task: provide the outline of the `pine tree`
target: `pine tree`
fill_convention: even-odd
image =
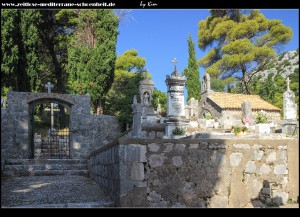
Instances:
[[[185,67],[183,75],[184,74],[187,78],[187,80],[186,85],[188,94],[187,99],[188,100],[193,97],[194,98],[197,100],[200,100],[200,86],[199,71],[198,67],[197,62],[195,51],[195,46],[192,40],[191,34],[188,39],[188,47],[189,57],[188,62],[188,66],[187,70]]]
[[[198,38],[199,37],[198,46],[203,50],[211,46],[213,47],[199,62],[201,66],[205,67],[207,72],[214,77],[227,78],[233,76],[241,80],[243,92],[247,94],[251,94],[249,83],[254,75],[258,72],[264,69],[269,61],[276,56],[274,49],[288,42],[292,36],[292,29],[282,24],[280,20],[269,20],[258,10],[251,10],[249,14],[245,11],[232,9],[224,10],[215,9],[210,11],[211,15],[205,20],[199,22]],[[252,72],[256,65],[259,65],[258,69]]]
[[[139,83],[145,76],[145,71],[144,67],[146,63],[145,58],[138,56],[138,53],[135,49],[125,51],[122,55],[117,57],[116,61],[116,65],[114,77],[114,81],[106,97],[106,105],[105,105],[107,113],[117,117],[123,129],[125,129],[126,124],[131,125],[132,121],[132,110],[131,106],[134,95],[139,95]]]

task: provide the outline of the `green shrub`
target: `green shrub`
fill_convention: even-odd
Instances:
[[[173,135],[185,135],[185,130],[181,128],[177,127],[172,131]]]

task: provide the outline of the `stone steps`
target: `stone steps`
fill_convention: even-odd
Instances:
[[[76,159],[8,159],[10,160],[5,160],[3,168],[3,176],[34,176],[67,175],[77,175],[88,176],[88,166],[86,160]]]
[[[18,206],[12,206],[8,207],[2,206],[2,208],[102,208],[111,207],[115,207],[115,203],[111,201],[97,201],[95,202],[85,202],[75,203],[57,204],[33,204]]]

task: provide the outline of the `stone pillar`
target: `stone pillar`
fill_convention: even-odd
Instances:
[[[188,122],[185,118],[184,97],[184,86],[186,82],[186,80],[185,76],[180,76],[179,72],[176,70],[176,66],[175,64],[175,69],[171,76],[167,75],[166,77],[167,91],[167,116],[165,132],[166,136],[171,136],[172,134],[173,129],[177,127],[186,128],[188,123]],[[176,60],[173,62],[177,63]]]
[[[132,136],[135,137],[142,137],[142,108],[141,103],[137,103],[137,99],[136,94],[134,97],[132,106],[133,112],[132,111],[133,117],[133,127]]]
[[[296,118],[297,112],[297,106],[295,103],[295,94],[290,90],[289,83],[289,77],[287,80],[287,92],[286,90],[283,94],[283,107],[284,119],[282,122],[282,133],[285,134],[290,134],[288,135],[295,134],[296,136],[296,128],[299,127],[299,124]]]

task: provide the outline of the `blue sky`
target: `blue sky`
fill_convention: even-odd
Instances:
[[[204,56],[207,51],[203,52],[199,49],[197,44],[198,38],[197,34],[199,21],[205,19],[209,14],[208,10],[202,9],[193,9],[185,10],[181,9],[171,10],[164,9],[160,10],[148,10],[139,9],[130,11],[131,17],[121,23],[119,27],[119,34],[117,44],[117,54],[121,55],[127,50],[135,48],[138,51],[139,55],[146,58],[146,68],[152,76],[152,79],[155,83],[155,87],[160,90],[166,92],[166,88],[165,81],[166,75],[173,72],[174,67],[171,61],[175,56],[178,61],[177,68],[181,74],[188,63],[188,47],[187,40],[190,33],[195,44],[196,56],[198,59]],[[291,27],[293,31],[293,38],[279,53],[290,50],[294,50],[299,48],[299,9],[265,9],[260,11],[269,19],[281,19],[283,24]],[[200,68],[200,79],[204,73],[204,68]]]

